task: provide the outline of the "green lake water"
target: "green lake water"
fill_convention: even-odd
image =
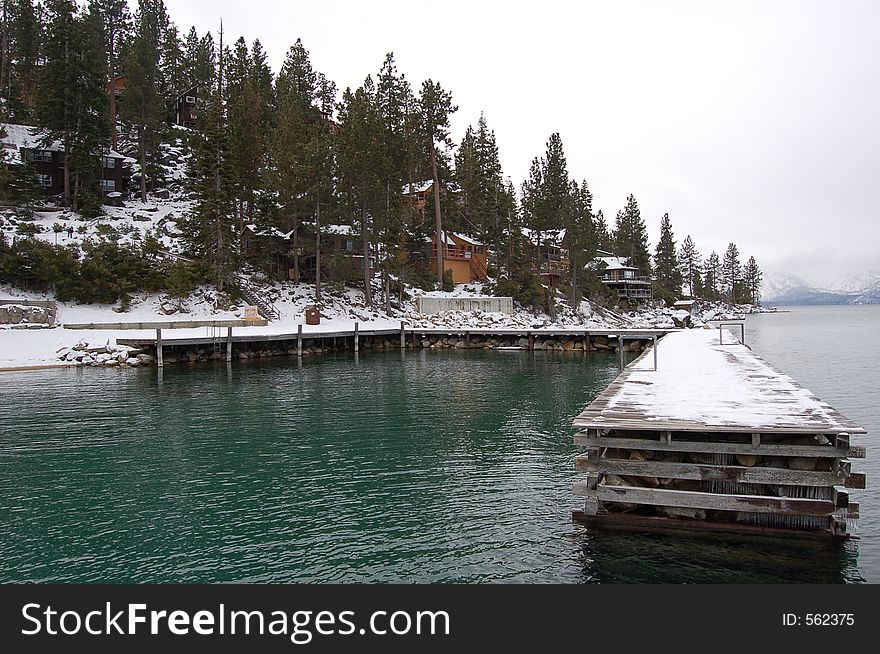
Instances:
[[[792,547],[591,531],[571,522],[574,454],[570,422],[617,374],[616,358],[598,354],[414,351],[305,358],[167,367],[160,378],[155,369],[68,369],[0,375],[0,581],[11,582],[674,582],[862,581],[856,546],[816,553]]]

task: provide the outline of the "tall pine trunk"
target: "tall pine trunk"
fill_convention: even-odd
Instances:
[[[139,158],[141,170],[140,181],[140,189],[141,199],[143,202],[147,202],[146,165],[146,127],[142,124],[138,126],[139,154]]]
[[[298,241],[298,219],[294,216],[293,239],[293,252],[294,256],[293,260],[294,268],[294,282],[298,284],[300,280],[299,254]]]
[[[371,282],[369,254],[369,238],[367,228],[367,211],[365,201],[362,201],[361,216],[362,223],[363,259],[363,274],[364,282],[365,302],[366,306],[372,306],[371,287]]]
[[[68,207],[71,206],[70,175],[69,158],[70,160],[69,143],[69,133],[66,133],[64,139],[64,150],[63,155],[64,159],[63,164],[64,201],[64,206]]]
[[[321,297],[321,217],[320,200],[316,204],[316,244],[315,267],[315,293],[316,303],[320,303],[322,298]]]
[[[111,149],[116,151],[118,146],[117,123],[117,113],[115,93],[115,89],[113,83],[113,76],[111,72],[110,78],[111,80],[110,89],[111,87],[110,98],[110,112],[111,134]]]
[[[440,192],[436,154],[435,143],[431,137],[430,146],[435,208],[435,219],[437,250],[437,265],[438,283],[442,289],[443,284],[444,268],[443,250],[444,242],[442,229],[440,199]]]

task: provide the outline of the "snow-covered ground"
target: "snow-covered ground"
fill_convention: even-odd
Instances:
[[[380,307],[381,297],[374,298],[374,307],[366,306],[362,289],[347,288],[337,295],[325,288],[322,300],[320,325],[304,325],[305,309],[315,304],[313,285],[251,281],[251,285],[276,308],[281,317],[265,326],[235,328],[235,335],[261,335],[294,334],[302,323],[304,334],[351,331],[356,321],[362,331],[398,329],[402,321],[407,327],[443,330],[465,329],[530,330],[575,328],[582,329],[669,328],[682,325],[689,314],[664,308],[623,315],[582,302],[577,312],[560,299],[556,318],[516,306],[513,314],[481,312],[445,312],[431,315],[418,313],[415,299],[421,294],[437,297],[460,297],[480,294],[483,288],[479,284],[462,285],[448,293],[407,288],[407,298],[400,307],[387,313]],[[63,328],[65,324],[161,322],[244,318],[244,306],[218,309],[217,294],[212,288],[202,287],[181,304],[181,310],[168,315],[169,307],[178,304],[159,294],[135,294],[127,311],[108,305],[79,305],[69,302],[59,302],[55,328],[47,328],[34,325],[0,326],[0,369],[60,364],[59,354],[80,343],[93,347],[104,345],[115,346],[117,338],[153,338],[155,330],[75,330]],[[721,306],[710,306],[699,316],[690,320],[692,327],[714,319],[729,319],[749,308],[725,309]],[[220,336],[220,329],[198,328],[168,330],[164,335],[166,339]],[[0,299],[52,300],[52,296],[28,293],[6,286],[0,286]]]
[[[407,327],[439,330],[474,329],[500,330],[670,328],[689,322],[695,327],[710,319],[730,318],[745,311],[738,308],[709,307],[702,315],[691,318],[685,311],[655,309],[622,315],[584,302],[574,309],[561,297],[557,298],[555,317],[517,306],[512,314],[475,311],[422,314],[417,311],[417,297],[460,297],[485,295],[482,283],[459,285],[452,292],[426,291],[407,286],[401,303],[396,298],[386,313],[378,284],[373,288],[374,304],[367,306],[362,289],[349,288],[333,293],[333,284],[325,284],[321,305],[321,325],[303,327],[303,333],[351,331],[357,321],[361,330],[398,329],[402,321]],[[153,322],[243,318],[244,306],[229,307],[227,301],[211,288],[202,287],[181,304],[160,295],[135,294],[125,313],[119,306],[60,303],[54,329],[31,325],[0,325],[0,369],[59,364],[59,354],[76,345],[115,347],[117,338],[152,338],[156,333],[151,330],[66,330],[63,324],[88,323]],[[167,257],[181,253],[178,221],[193,207],[184,187],[188,155],[180,142],[164,146],[167,189],[150,197],[150,201],[126,200],[123,207],[104,207],[104,215],[91,220],[69,211],[38,211],[32,220],[21,220],[12,210],[0,214],[0,232],[8,241],[22,230],[36,231],[35,238],[60,245],[72,245],[112,233],[120,244],[139,244],[148,236],[156,237]],[[237,335],[293,334],[304,320],[305,308],[316,304],[313,285],[267,281],[256,273],[243,276],[248,286],[280,315],[264,327],[234,328]],[[52,296],[39,295],[0,285],[0,299],[55,300]],[[168,330],[167,339],[214,335],[210,328]]]

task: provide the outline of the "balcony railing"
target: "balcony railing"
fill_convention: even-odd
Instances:
[[[609,275],[604,275],[600,278],[602,282],[608,284],[608,283],[617,284],[623,283],[630,284],[651,284],[651,278],[646,276],[639,276],[628,278],[615,278]]]

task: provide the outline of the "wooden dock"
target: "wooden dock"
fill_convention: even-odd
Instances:
[[[644,354],[626,368],[605,391],[574,420],[575,444],[587,452],[575,458],[576,469],[587,473],[585,481],[577,484],[574,493],[586,497],[584,508],[574,512],[574,519],[602,526],[647,529],[672,529],[707,532],[730,531],[762,536],[789,535],[850,537],[848,522],[858,517],[858,505],[849,501],[848,488],[865,488],[865,475],[852,472],[850,458],[864,458],[866,449],[851,443],[851,435],[866,431],[787,376],[780,373],[729,334],[714,330],[688,330],[665,336],[656,347],[659,366]]]
[[[355,322],[350,329],[320,330],[306,329],[299,323],[295,332],[250,331],[246,333],[233,333],[233,327],[251,326],[232,321],[184,322],[170,323],[132,323],[116,329],[155,329],[155,337],[116,338],[118,344],[140,349],[145,348],[155,351],[158,365],[164,366],[164,348],[213,347],[217,351],[224,348],[226,361],[232,360],[234,347],[274,347],[292,351],[302,357],[305,342],[327,344],[330,349],[351,349],[356,352],[363,349],[371,349],[374,343],[380,342],[385,345],[379,349],[387,349],[392,342],[399,349],[430,347],[435,346],[438,338],[458,340],[464,348],[492,348],[511,349],[512,341],[521,340],[518,349],[529,350],[540,349],[543,342],[554,339],[563,339],[571,343],[571,349],[582,351],[604,350],[618,352],[622,362],[625,349],[631,344],[639,351],[647,347],[658,338],[675,330],[663,328],[655,329],[591,329],[575,328],[553,329],[414,328],[401,322],[397,328],[375,328]],[[202,336],[188,335],[180,337],[168,336],[169,329],[182,329],[202,326],[216,328]],[[485,345],[493,339],[498,342],[493,345]],[[318,347],[324,352],[324,344]],[[225,328],[225,334],[218,328]]]

